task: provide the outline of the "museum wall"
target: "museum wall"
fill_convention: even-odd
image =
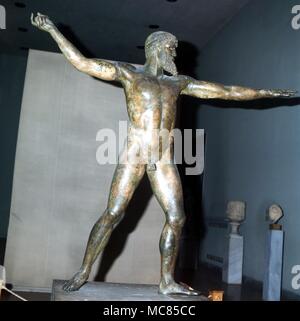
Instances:
[[[18,130],[19,117],[20,113],[23,90],[27,59],[27,54],[17,55],[0,53],[0,105],[1,109],[0,124],[0,147],[3,152],[1,153],[0,170],[0,238],[6,239],[10,210],[12,185],[14,165],[16,145]]]
[[[225,218],[226,203],[230,200],[242,200],[247,202],[246,220],[242,227],[241,231],[245,238],[244,261],[244,275],[255,280],[263,281],[265,241],[268,224],[265,219],[267,207],[276,202],[283,208],[285,215],[281,222],[285,233],[283,277],[283,288],[292,292],[291,281],[293,276],[291,272],[292,266],[300,264],[300,235],[299,231],[300,219],[300,99],[291,100],[257,101],[248,103],[238,102],[211,101],[202,105],[198,112],[198,128],[204,128],[206,132],[206,165],[204,181],[204,209],[206,220],[217,218]],[[291,10],[298,1],[266,0],[251,0],[229,24],[208,43],[199,56],[198,76],[202,79],[232,85],[239,85],[260,88],[288,88],[300,90],[300,31],[293,30],[291,24],[292,17]],[[224,253],[223,248],[225,234],[224,229],[214,229],[213,238],[209,228],[202,247],[201,257],[204,261],[219,265],[213,260],[208,259],[209,255],[219,257]]]

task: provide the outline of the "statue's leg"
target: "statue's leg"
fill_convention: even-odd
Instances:
[[[145,170],[145,165],[133,165],[127,164],[117,166],[111,186],[108,204],[106,209],[100,218],[95,224],[90,234],[85,254],[82,265],[79,271],[74,275],[72,279],[66,282],[62,288],[66,291],[73,291],[77,290],[85,283],[89,276],[93,264],[98,256],[104,249],[115,226],[119,223],[122,218],[126,208],[136,188],[144,174]]]
[[[182,188],[180,178],[175,164],[164,164],[156,163],[156,170],[146,170],[154,193],[166,216],[166,221],[161,236],[160,242],[161,264],[161,279],[159,287],[159,292],[163,294],[173,294],[196,295],[200,293],[187,286],[179,284],[174,281],[174,272],[179,246],[181,231],[185,221],[185,216],[184,212]]]

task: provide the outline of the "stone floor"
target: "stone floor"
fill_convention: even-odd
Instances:
[[[201,265],[197,271],[191,270],[182,270],[177,273],[176,278],[200,291],[203,295],[207,296],[210,290],[224,290],[224,301],[262,301],[262,287],[259,283],[244,279],[242,286],[231,286],[222,282],[222,277],[220,269],[211,266]],[[19,295],[30,301],[50,301],[51,297],[51,293],[23,292],[18,292]],[[14,301],[18,299],[2,290],[2,294],[0,300],[5,301]],[[5,241],[0,239],[0,264],[3,264],[4,257]],[[283,293],[282,300],[300,300],[300,297],[292,296]]]

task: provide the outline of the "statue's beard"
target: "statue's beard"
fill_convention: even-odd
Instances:
[[[161,65],[164,70],[174,76],[178,74],[177,68],[173,60],[173,57],[171,56],[172,55],[164,54],[161,61]]]

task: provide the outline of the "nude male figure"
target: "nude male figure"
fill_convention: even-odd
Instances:
[[[140,141],[145,142],[144,146],[151,146],[154,130],[166,129],[170,132],[174,128],[176,113],[176,101],[180,95],[188,95],[203,99],[250,100],[263,98],[284,97],[290,97],[294,95],[295,91],[273,90],[257,90],[235,86],[228,87],[218,84],[199,81],[187,76],[178,75],[174,59],[176,55],[177,39],[172,34],[165,32],[155,32],[147,38],[145,45],[146,62],[140,69],[129,64],[86,58],[63,36],[47,16],[39,14],[31,17],[32,24],[40,29],[49,33],[57,43],[62,52],[69,62],[80,71],[106,81],[117,81],[121,83],[125,92],[130,123],[128,134],[128,148],[125,157],[132,156],[141,145]],[[176,283],[174,279],[174,270],[178,251],[180,235],[185,219],[183,204],[182,188],[176,165],[172,162],[164,162],[164,156],[172,152],[169,145],[154,163],[145,158],[143,163],[130,163],[118,164],[113,179],[106,209],[91,231],[82,265],[79,271],[64,286],[64,290],[69,291],[77,290],[87,281],[93,264],[100,253],[105,247],[115,226],[119,223],[134,192],[145,173],[148,175],[152,189],[165,214],[166,220],[160,240],[161,266],[161,278],[158,291],[163,294],[173,294],[198,295],[199,293],[188,286]],[[171,76],[166,75],[164,71],[168,72]]]

